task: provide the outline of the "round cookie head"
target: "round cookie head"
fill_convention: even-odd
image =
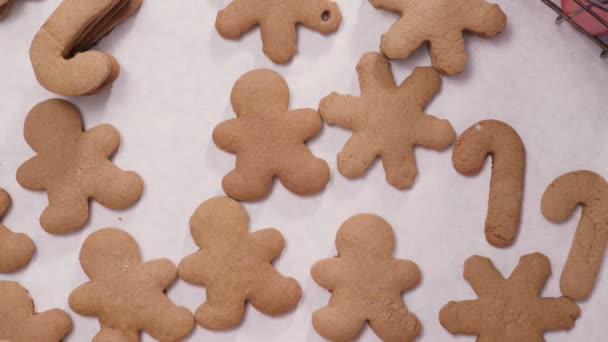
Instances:
[[[82,123],[80,113],[76,107],[67,101],[58,99],[50,99],[36,105],[30,112],[25,120],[24,129],[24,135],[27,142],[35,151],[39,152],[51,150],[66,141],[75,139],[82,133]],[[62,117],[61,121],[56,118]]]
[[[360,214],[352,217],[345,221],[341,226],[338,231],[336,239],[336,248],[340,256],[351,256],[370,255],[376,257],[391,257],[394,248],[395,240],[393,231],[389,223],[379,216],[371,214]]]
[[[140,253],[139,248],[134,238],[127,233],[121,230],[113,228],[105,228],[91,234],[83,243],[80,254],[80,260],[85,273],[92,279],[102,277],[106,278],[112,276],[112,274],[120,273],[126,268],[140,263]],[[112,247],[108,248],[107,240],[112,240]]]
[[[249,218],[246,212],[238,202],[219,196],[210,199],[201,204],[190,219],[190,228],[192,237],[197,246],[202,247],[208,241],[215,239],[231,241],[237,236],[246,236],[248,233]]]
[[[289,89],[285,80],[276,72],[266,69],[256,69],[241,76],[232,89],[231,100],[233,108],[238,117],[245,117],[249,115],[287,111],[289,103]]]

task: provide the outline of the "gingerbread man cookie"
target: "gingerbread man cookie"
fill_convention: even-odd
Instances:
[[[464,276],[478,295],[478,299],[459,302],[450,302],[440,311],[440,324],[452,334],[478,335],[477,341],[506,342],[533,342],[544,341],[543,332],[551,330],[563,330],[572,328],[580,313],[578,306],[568,298],[542,298],[540,294],[551,272],[548,258],[539,253],[522,256],[518,265],[508,279],[504,279],[489,259],[478,256],[471,257],[465,262]]]
[[[359,214],[350,218],[341,225],[336,238],[337,257],[318,261],[311,270],[312,277],[318,284],[333,293],[327,306],[313,313],[313,327],[322,336],[333,341],[349,341],[355,339],[367,320],[372,329],[382,340],[387,342],[412,341],[419,335],[421,328],[420,323],[416,316],[407,309],[400,294],[416,286],[420,280],[420,271],[417,265],[411,261],[392,258],[395,241],[393,230],[389,223],[379,216],[368,214]]]
[[[17,172],[17,180],[22,187],[32,190],[45,190],[48,195],[49,204],[40,218],[41,225],[48,233],[63,234],[73,232],[79,229],[87,222],[89,215],[88,200],[92,198],[106,207],[114,209],[125,209],[132,205],[141,197],[143,190],[143,182],[139,175],[131,171],[122,171],[109,160],[119,146],[120,138],[118,131],[111,125],[101,125],[83,132],[80,112],[74,105],[62,99],[52,99],[43,102],[34,107],[27,117],[24,126],[24,135],[27,142],[38,154],[21,165]]]
[[[69,297],[69,305],[72,310],[82,315],[98,317],[101,329],[93,341],[113,341],[136,342],[140,340],[140,331],[143,330],[155,339],[162,341],[177,341],[189,334],[194,325],[193,315],[185,308],[176,306],[163,292],[175,281],[177,274],[176,266],[168,259],[159,259],[141,263],[139,246],[130,234],[115,228],[105,228],[92,234],[84,241],[80,253],[80,262],[84,271],[91,280],[74,290]]]
[[[260,26],[261,35],[263,46],[263,51],[273,62],[282,64],[291,61],[297,50],[297,40],[296,25],[301,24],[310,29],[326,34],[336,31],[339,27],[342,19],[340,11],[336,3],[326,0],[308,0],[304,2],[297,0],[233,0],[226,8],[218,12],[216,22],[216,29],[222,37],[229,39],[237,39],[257,25]]]
[[[432,65],[445,74],[457,74],[463,71],[467,60],[464,44],[463,31],[471,32],[486,37],[492,37],[503,31],[506,25],[507,18],[498,5],[489,3],[484,0],[427,0],[423,1],[405,0],[369,0],[374,7],[397,13],[402,17],[382,36],[380,49],[389,59],[405,59],[423,43],[428,42]]]
[[[22,233],[13,233],[6,227],[0,223],[0,273],[9,273],[14,272],[28,264],[32,257],[35,251],[35,247],[33,241],[26,235]],[[0,188],[0,220],[10,207],[10,196],[4,189]]]
[[[301,288],[295,279],[283,276],[272,266],[272,261],[280,256],[285,244],[284,240],[280,232],[271,228],[249,233],[249,219],[246,211],[238,202],[226,197],[215,197],[204,202],[195,212],[190,220],[190,228],[194,242],[200,247],[199,251],[182,259],[178,268],[180,278],[193,284],[206,286],[206,302],[201,305],[196,312],[196,320],[203,327],[216,330],[232,328],[240,324],[245,314],[245,305],[248,301],[259,311],[268,315],[280,315],[293,309],[298,303],[301,297]]]
[[[455,133],[449,122],[424,113],[424,109],[439,89],[441,78],[435,70],[429,67],[418,67],[400,86],[396,86],[390,67],[389,61],[376,52],[364,54],[357,66],[361,91],[361,97],[332,93],[320,102],[319,111],[321,115],[329,125],[335,125],[352,130],[353,134],[338,156],[338,170],[348,178],[362,177],[375,159],[380,155],[386,174],[387,182],[399,189],[411,188],[418,173],[413,148],[417,145],[439,150],[449,147],[455,139]]]
[[[608,183],[599,175],[591,171],[581,170],[564,174],[552,182],[544,192],[541,205],[543,215],[549,220],[555,223],[564,221],[573,213],[575,208],[580,205],[582,209],[580,218],[567,260],[561,275],[560,285],[562,294],[575,300],[583,300],[589,297],[595,285],[605,254],[608,241]]]
[[[37,79],[42,86],[52,92],[66,96],[76,96],[93,94],[111,85],[119,77],[120,66],[117,60],[110,54],[103,52],[89,50],[118,25],[137,12],[144,0],[63,0],[34,37],[30,49],[30,59]]]
[[[264,69],[258,69],[245,74],[235,83],[231,95],[231,102],[238,118],[223,122],[214,129],[213,138],[216,145],[227,152],[235,153],[237,157],[235,169],[224,177],[222,184],[227,195],[237,200],[252,201],[259,200],[267,196],[271,191],[274,177],[278,177],[282,184],[291,192],[301,195],[310,195],[323,191],[329,180],[329,167],[325,161],[314,156],[304,143],[319,133],[322,126],[321,118],[315,110],[309,109],[289,110],[289,89],[284,79],[276,72]]]
[[[58,309],[54,309],[39,313],[35,313],[33,301],[26,289],[16,282],[4,281],[0,281],[0,341],[25,342],[60,342],[68,333],[72,327],[72,323],[70,317],[62,310]]]

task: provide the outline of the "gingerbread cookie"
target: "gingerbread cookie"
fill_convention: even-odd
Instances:
[[[485,233],[487,241],[491,244],[498,247],[506,247],[512,244],[519,229],[521,214],[521,206],[524,186],[525,166],[525,148],[519,135],[511,126],[496,120],[485,120],[477,123],[465,131],[456,142],[453,150],[452,161],[455,168],[459,173],[469,176],[479,173],[484,164],[486,157],[491,154],[493,163],[487,214],[485,225]]]
[[[389,61],[377,53],[370,52],[364,55],[357,66],[361,91],[361,97],[332,93],[320,102],[319,111],[321,115],[329,125],[335,125],[352,130],[353,134],[338,156],[338,170],[348,178],[362,177],[377,157],[381,157],[386,174],[387,182],[399,189],[411,188],[418,173],[414,153],[414,146],[418,145],[438,150],[444,149],[451,145],[455,138],[455,133],[449,122],[424,113],[423,110],[439,89],[441,80],[439,74],[431,67],[419,67],[400,85],[396,87],[390,67]]]
[[[314,156],[308,149],[305,142],[318,134],[322,126],[321,118],[315,110],[307,109],[289,110],[289,89],[284,79],[276,72],[264,69],[258,69],[245,74],[237,81],[232,90],[231,103],[238,118],[223,122],[214,129],[213,140],[218,147],[228,152],[235,153],[237,157],[235,169],[224,177],[222,184],[227,195],[237,200],[252,201],[259,200],[267,196],[271,191],[274,177],[278,177],[282,184],[290,191],[299,195],[310,195],[323,191],[329,180],[329,167],[325,161]]]
[[[35,247],[33,241],[26,235],[22,233],[13,233],[6,227],[0,223],[0,273],[9,273],[14,272],[23,267],[29,263],[35,251]],[[10,207],[10,196],[4,189],[0,188],[0,220]]]
[[[127,232],[114,228],[105,228],[92,234],[84,241],[80,253],[80,262],[84,271],[91,280],[74,290],[69,297],[69,305],[72,310],[82,315],[98,317],[101,329],[93,341],[115,341],[136,342],[140,340],[141,329],[158,341],[177,341],[189,334],[194,325],[193,315],[185,308],[176,306],[163,292],[175,281],[177,274],[176,266],[168,259],[158,259],[142,263],[140,256],[140,251],[136,241]]]
[[[457,74],[463,71],[467,60],[464,44],[463,31],[471,32],[486,37],[492,37],[503,31],[506,25],[507,18],[498,5],[489,3],[483,0],[427,0],[423,1],[403,0],[369,0],[374,7],[390,11],[401,15],[400,19],[382,36],[380,49],[389,59],[405,59],[423,43],[428,42],[432,65],[443,73],[448,74]]]
[[[4,281],[0,281],[0,341],[27,342],[60,342],[68,333],[72,327],[72,323],[70,318],[63,310],[57,309],[50,310],[40,313],[35,313],[33,301],[26,289],[16,282]]]
[[[280,255],[285,243],[280,231],[271,228],[249,233],[249,219],[246,211],[238,202],[226,197],[215,197],[204,202],[195,212],[190,220],[190,228],[194,242],[200,247],[199,251],[182,259],[178,267],[179,277],[190,283],[206,287],[206,302],[199,307],[195,314],[197,322],[203,327],[216,330],[237,327],[243,320],[246,302],[251,303],[259,311],[268,315],[279,315],[292,310],[298,303],[301,297],[301,288],[295,279],[283,276],[272,266],[272,261]]]
[[[41,225],[48,233],[63,234],[73,232],[79,229],[87,222],[89,214],[88,199],[92,198],[104,206],[114,209],[124,209],[134,204],[143,193],[143,181],[135,172],[119,170],[109,159],[117,149],[120,142],[119,132],[111,125],[101,125],[83,132],[80,112],[75,106],[65,100],[51,99],[36,105],[28,115],[24,127],[24,135],[27,142],[38,154],[21,165],[17,172],[17,180],[22,187],[32,190],[44,190],[48,193],[49,204],[40,218]]]
[[[220,35],[227,39],[237,39],[257,25],[259,24],[263,46],[263,51],[273,62],[282,64],[291,61],[297,50],[297,40],[296,25],[301,24],[310,29],[326,34],[336,31],[339,27],[342,19],[341,13],[336,3],[326,0],[309,0],[304,3],[298,0],[233,0],[227,7],[217,13],[216,28]]]
[[[114,29],[118,25],[131,16],[139,9],[143,0],[63,0],[59,6],[41,28],[34,38],[30,50],[30,57],[36,77],[41,85],[49,91],[66,96],[73,96],[93,94],[112,84],[119,75],[120,67],[116,59],[108,53],[88,50]]]
[[[478,295],[478,299],[459,302],[450,302],[440,311],[440,324],[452,334],[478,335],[478,341],[506,342],[533,342],[544,341],[543,332],[553,330],[563,330],[572,328],[580,313],[578,306],[568,298],[542,298],[540,294],[551,272],[548,258],[539,253],[522,256],[518,265],[508,279],[504,279],[489,259],[478,256],[471,257],[465,262],[464,276]]]
[[[356,338],[366,321],[377,335],[384,341],[412,341],[419,335],[421,328],[420,323],[416,316],[407,309],[400,294],[416,286],[420,280],[420,271],[417,265],[411,261],[392,258],[395,241],[393,230],[389,223],[379,216],[368,214],[359,214],[350,218],[342,224],[336,236],[337,257],[318,261],[311,270],[312,277],[318,284],[332,292],[328,306],[314,312],[312,320],[314,329],[322,336],[333,341],[349,341]]]
[[[4,18],[7,15],[10,8],[13,2],[13,0],[0,0],[0,19]]]
[[[562,294],[575,300],[583,300],[588,298],[594,288],[601,265],[604,258],[608,239],[608,183],[599,175],[590,171],[574,171],[561,176],[550,184],[543,195],[541,208],[544,216],[552,222],[561,222],[566,220],[578,205],[582,206],[581,216],[566,263],[561,275],[561,290]]]

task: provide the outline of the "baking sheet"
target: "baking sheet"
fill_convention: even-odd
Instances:
[[[304,290],[303,300],[294,312],[278,318],[266,317],[249,307],[242,327],[228,332],[211,332],[197,327],[190,341],[322,341],[309,323],[312,312],[328,303],[329,293],[314,282],[308,273],[314,261],[335,255],[334,238],[339,225],[354,213],[369,212],[384,216],[394,227],[397,238],[395,257],[411,259],[419,265],[424,276],[420,286],[404,295],[407,306],[422,320],[422,341],[474,341],[474,337],[453,338],[439,325],[438,312],[447,301],[474,298],[474,293],[462,276],[463,260],[474,254],[491,257],[503,275],[509,275],[522,254],[539,251],[549,256],[554,271],[542,295],[559,296],[559,276],[567,255],[579,214],[561,226],[548,223],[540,213],[540,198],[546,186],[557,176],[575,169],[591,169],[608,178],[608,60],[600,60],[598,48],[566,24],[554,25],[555,14],[539,1],[499,0],[509,19],[507,31],[494,40],[466,37],[470,60],[463,74],[443,79],[442,90],[426,111],[449,120],[459,134],[478,120],[493,118],[508,122],[519,132],[526,146],[528,164],[521,232],[513,248],[497,249],[486,243],[483,231],[491,169],[488,164],[478,177],[463,177],[452,168],[450,150],[439,152],[419,148],[415,151],[420,172],[412,191],[399,191],[386,184],[381,163],[375,163],[364,179],[349,181],[337,172],[335,156],[350,135],[346,130],[327,126],[309,145],[315,154],[329,161],[333,176],[326,191],[309,199],[295,196],[277,184],[268,200],[247,205],[253,231],[270,226],[280,228],[288,244],[276,266],[282,273],[296,277]],[[300,54],[287,66],[276,66],[262,54],[258,29],[238,41],[223,40],[214,29],[215,13],[230,1],[221,0],[146,1],[137,16],[119,27],[97,47],[117,56],[123,71],[113,88],[93,96],[70,99],[83,111],[86,128],[109,122],[120,130],[123,142],[113,161],[122,168],[136,170],[145,180],[145,194],[139,203],[127,211],[112,211],[93,203],[90,223],[80,232],[67,236],[50,236],[39,227],[38,218],[46,204],[46,194],[22,190],[14,180],[17,167],[33,154],[21,135],[24,117],[35,104],[53,96],[36,83],[29,61],[28,50],[32,37],[60,0],[18,0],[0,27],[0,183],[13,197],[13,207],[3,222],[13,230],[27,232],[39,248],[33,262],[22,272],[0,278],[19,281],[31,292],[39,311],[59,307],[69,312],[75,324],[68,341],[89,341],[99,329],[96,319],[82,317],[68,309],[67,298],[71,290],[88,280],[77,262],[80,244],[92,231],[109,226],[123,228],[136,237],[145,260],[167,257],[176,262],[196,250],[188,231],[188,219],[200,202],[222,193],[220,178],[234,166],[234,156],[217,149],[210,139],[214,125],[234,116],[229,103],[230,88],[240,75],[254,68],[269,68],[280,72],[290,84],[292,108],[317,107],[319,99],[333,91],[359,95],[355,65],[363,53],[378,49],[380,35],[395,21],[396,15],[375,9],[365,0],[338,0],[344,19],[338,34],[326,36],[304,29],[298,30]],[[608,309],[608,272],[602,271],[591,299],[580,304],[583,314],[572,331],[545,334],[548,341],[602,341],[608,334],[605,314]],[[204,289],[178,281],[168,292],[172,300],[193,310],[205,299]],[[430,64],[426,51],[420,48],[410,59],[392,64],[398,82],[416,67]],[[366,327],[360,341],[377,341],[372,331]]]

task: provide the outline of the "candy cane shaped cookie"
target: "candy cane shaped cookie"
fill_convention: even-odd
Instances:
[[[521,138],[513,128],[502,122],[495,120],[484,120],[467,129],[458,139],[454,148],[452,158],[453,165],[458,172],[464,175],[473,175],[478,173],[483,166],[487,155],[491,155],[493,162],[488,208],[485,226],[486,239],[491,244],[497,247],[506,247],[512,244],[519,228],[521,212],[521,204],[524,184],[525,162],[525,149]]]
[[[541,208],[543,215],[552,222],[561,222],[567,219],[578,205],[582,205],[582,212],[567,261],[561,275],[560,285],[562,294],[575,300],[582,300],[588,298],[595,284],[608,241],[608,183],[599,175],[590,171],[576,171],[562,175],[552,182],[545,191],[542,199]]]

